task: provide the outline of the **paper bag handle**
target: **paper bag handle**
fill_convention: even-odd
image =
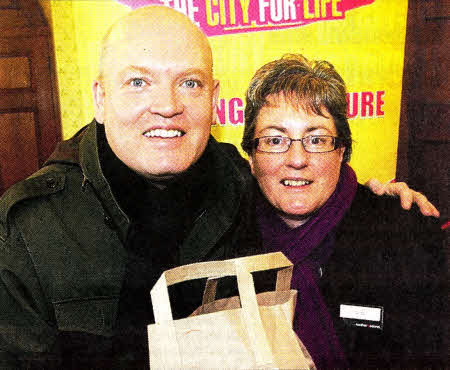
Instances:
[[[285,291],[290,290],[293,268],[292,264],[281,252],[277,252],[282,254],[282,258],[284,258],[288,261],[288,265],[284,266],[283,261],[277,261],[273,262],[274,253],[263,255],[265,260],[265,256],[269,257],[269,262],[262,265],[258,263],[259,256],[244,257],[244,263],[246,263],[248,269],[252,272],[281,268],[277,273],[276,284],[275,291]],[[221,276],[216,276],[214,277],[209,277],[206,283],[202,299],[202,305],[211,303],[215,300],[218,282]],[[257,267],[256,269],[254,264],[256,260]]]
[[[173,319],[167,287],[180,282],[203,278],[218,278],[228,276],[237,276],[236,264],[240,264],[248,273],[274,269],[280,269],[277,274],[276,290],[289,290],[292,276],[293,265],[283,253],[279,252],[243,257],[221,261],[209,261],[180,266],[163,272],[163,273],[151,291],[151,295],[154,314],[155,322],[168,321]],[[256,296],[252,280],[253,293],[256,301]],[[239,294],[241,294],[238,281]]]
[[[284,268],[289,271],[281,276],[292,275],[292,263],[280,252],[267,254],[255,256],[238,258],[230,260],[205,262],[178,267],[164,272],[151,291],[152,300],[155,322],[160,323],[165,322],[173,326],[173,319],[167,287],[178,282],[207,277],[227,276],[236,275],[243,313],[250,341],[257,350],[254,354],[257,365],[264,367],[273,365],[273,354],[265,333],[259,311],[253,279],[251,272],[280,268]],[[175,339],[175,333],[173,329],[171,341]],[[277,288],[280,288],[277,277]]]

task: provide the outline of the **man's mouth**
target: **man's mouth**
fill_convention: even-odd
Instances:
[[[308,185],[312,183],[312,181],[306,180],[299,180],[285,179],[281,181],[281,184],[285,186],[294,186],[292,187],[299,186],[303,186]]]
[[[173,129],[153,129],[142,133],[146,137],[152,138],[156,137],[163,138],[169,138],[180,137],[186,134],[185,133],[185,132],[181,130]]]

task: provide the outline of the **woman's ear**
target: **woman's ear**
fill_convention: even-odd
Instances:
[[[338,149],[339,151],[340,162],[343,163],[344,154],[346,149],[346,147],[341,147]]]
[[[254,167],[253,158],[253,154],[254,153],[250,154],[248,159],[250,166],[252,175],[254,175]]]

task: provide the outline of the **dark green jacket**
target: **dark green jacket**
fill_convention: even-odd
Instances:
[[[97,131],[95,120],[71,139],[62,143],[40,171],[9,189],[0,200],[0,366],[12,366],[14,359],[37,358],[39,354],[57,352],[55,345],[59,333],[66,331],[84,332],[104,336],[113,335],[119,297],[124,275],[126,252],[124,245],[130,224],[129,218],[120,208],[101,170],[97,146]],[[231,144],[218,144],[211,136],[207,147],[213,154],[215,176],[201,213],[183,244],[180,259],[183,264],[209,259],[226,258],[246,252],[238,249],[252,239],[247,233],[245,210],[249,209],[246,189],[251,179],[246,163]]]

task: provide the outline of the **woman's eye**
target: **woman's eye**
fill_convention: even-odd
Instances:
[[[195,88],[199,86],[199,83],[197,81],[193,80],[188,80],[183,82],[183,85],[188,88]]]
[[[310,139],[310,143],[314,145],[320,145],[325,143],[326,139],[319,136],[311,136]]]
[[[145,86],[146,83],[143,79],[139,78],[133,78],[130,82],[131,86],[136,87],[141,87]]]
[[[272,146],[280,145],[282,142],[282,138],[278,137],[269,137],[271,138],[267,138],[266,142],[268,142],[266,143]]]

